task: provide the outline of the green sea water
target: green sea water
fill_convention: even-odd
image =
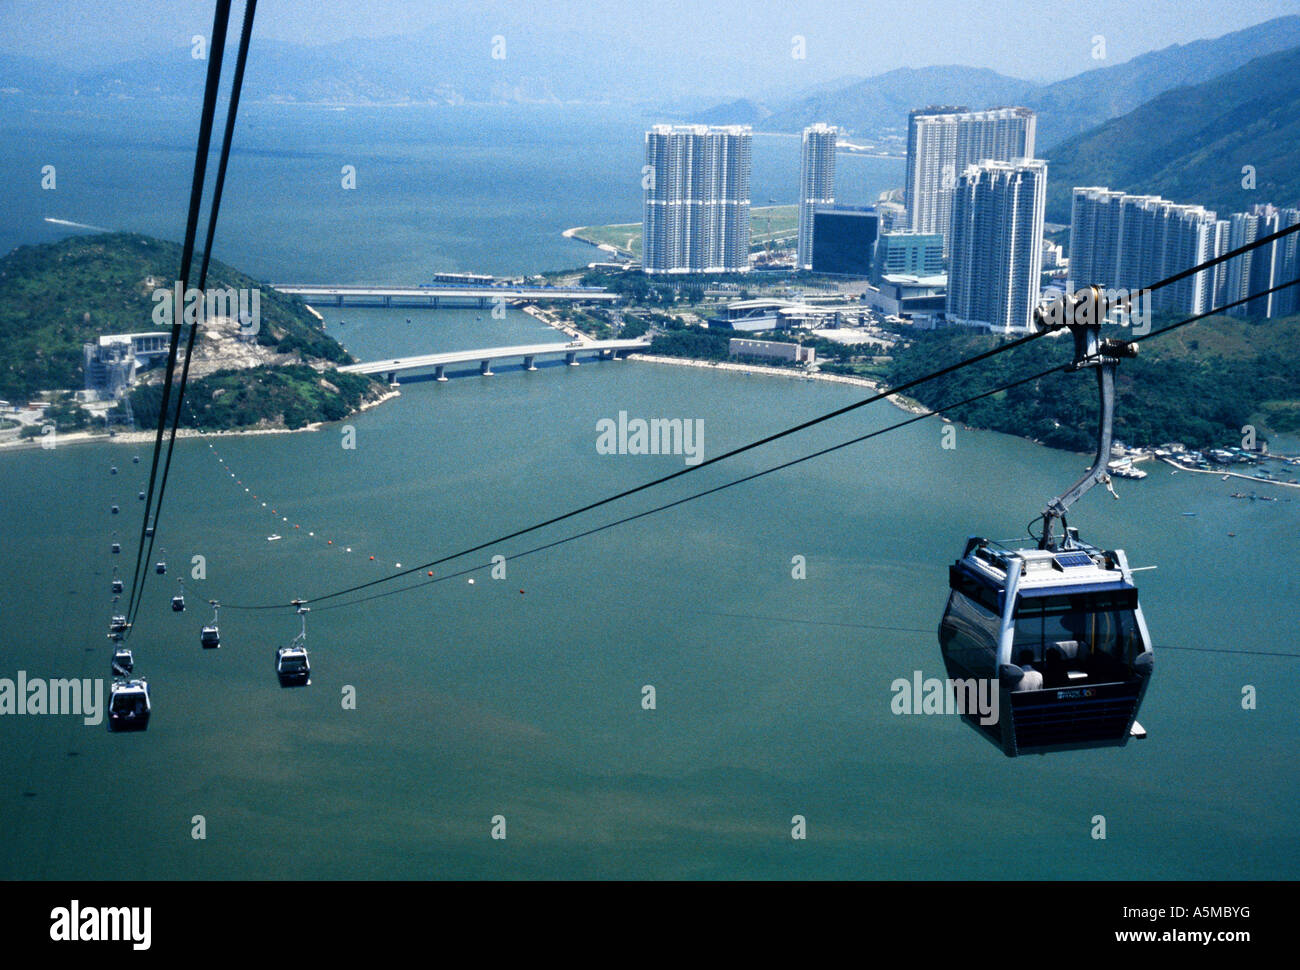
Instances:
[[[1165,647],[1294,653],[1298,503],[1232,500],[1241,484],[1154,467],[1146,481],[1117,483],[1119,502],[1093,491],[1070,520],[1091,540],[1126,549],[1138,575],[1158,660],[1141,718],[1151,737],[1123,748],[1007,760],[954,717],[892,714],[894,679],[944,675],[935,635],[946,592],[946,569],[970,533],[1012,538],[1089,460],[1004,436],[961,429],[950,451],[931,421],[532,556],[520,552],[903,419],[883,403],[602,510],[439,567],[437,577],[505,555],[506,579],[481,571],[368,602],[321,601],[308,617],[312,686],[280,689],[272,653],[299,629],[292,609],[234,609],[318,597],[477,544],[683,466],[682,456],[599,455],[596,422],[619,415],[702,420],[706,457],[866,395],[860,388],[630,361],[409,384],[389,402],[342,424],[303,434],[180,440],[158,540],[170,570],[150,576],[132,646],[153,690],[154,714],[146,734],[116,735],[72,717],[0,715],[0,877],[14,879],[542,878],[1249,879],[1299,876],[1296,659]],[[521,193],[529,172],[563,170],[551,141],[521,163],[496,143],[482,149],[498,199],[476,204],[516,232],[479,234],[469,201],[439,241],[393,215],[426,190],[420,178],[394,179],[392,203],[344,214],[294,194],[330,138],[311,148],[244,158],[232,172],[221,258],[278,279],[411,281],[426,267],[525,272],[584,261],[592,251],[555,238],[565,225],[635,220],[636,200],[613,203],[620,164],[609,155],[592,185],[566,174],[551,196]],[[107,677],[111,531],[122,531],[124,573],[133,561],[143,447],[100,443],[0,454],[0,677]],[[521,313],[354,309],[327,313],[330,328],[361,358],[547,339],[548,331]],[[131,186],[166,156],[183,172],[185,129],[105,130],[102,120],[18,115],[4,121],[32,137],[6,143],[0,163],[17,171],[86,126],[86,170],[111,178],[95,160],[116,159]],[[154,202],[140,193],[88,193],[107,209],[60,206],[64,218],[161,233],[179,183],[169,175]],[[426,148],[383,127],[346,136],[402,173]],[[8,192],[8,244],[39,240],[40,203]],[[197,642],[207,597],[221,599],[222,649],[203,652]],[[300,174],[268,186],[248,173],[273,161]],[[285,219],[256,220],[256,201],[279,193]],[[170,611],[177,576],[187,576],[189,610]],[[808,839],[791,839],[793,816],[806,818]],[[792,578],[794,556],[805,557],[806,579]],[[645,686],[655,687],[656,709],[642,709]],[[453,180],[440,192],[476,198]],[[501,214],[500,199],[533,199]],[[207,578],[189,579],[199,555]]]
[[[299,626],[291,609],[221,612],[222,649],[199,649],[200,596],[243,607],[316,596],[437,558],[682,466],[682,457],[597,454],[595,422],[618,414],[703,419],[706,456],[856,398],[859,388],[616,361],[404,385],[401,397],[351,420],[357,447],[345,450],[340,425],[305,434],[181,440],[159,538],[171,571],[151,576],[132,648],[155,693],[148,732],[116,736],[68,717],[3,717],[0,871],[6,878],[958,878],[1295,878],[1300,849],[1291,821],[1297,796],[1296,660],[1167,649],[1160,645],[1293,652],[1297,503],[1233,501],[1229,482],[1156,469],[1146,481],[1119,483],[1120,501],[1094,492],[1074,519],[1088,537],[1127,548],[1139,574],[1158,665],[1141,717],[1151,737],[1123,748],[1007,760],[953,717],[893,715],[890,685],[896,677],[943,676],[934,633],[945,598],[945,570],[969,532],[1011,537],[1087,460],[1000,435],[960,430],[955,451],[941,448],[940,426],[929,421],[651,517],[521,559],[517,552],[903,418],[882,404],[610,508],[457,561],[466,568],[506,555],[506,579],[486,571],[336,610],[324,601],[308,616],[313,685],[284,691],[274,678],[272,654]],[[132,447],[96,443],[2,456],[6,546],[0,624],[7,676],[106,676],[110,502],[119,497],[132,524]],[[207,561],[186,613],[172,614],[167,602],[195,554]],[[385,324],[350,312],[355,350],[383,342]],[[468,317],[443,323],[453,344],[486,323]],[[792,816],[807,819],[808,839],[790,839]],[[1242,710],[1245,684],[1257,688],[1258,709]],[[792,579],[792,557],[806,557],[807,579]],[[1032,854],[1002,851],[1011,840],[1035,845]],[[656,710],[641,707],[644,686],[655,687]],[[505,818],[506,839],[491,838],[494,816]],[[1091,837],[1097,815],[1106,817],[1107,839]],[[195,816],[204,816],[206,840],[191,838]]]

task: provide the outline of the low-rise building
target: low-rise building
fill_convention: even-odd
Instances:
[[[756,340],[744,338],[731,338],[729,342],[729,356],[736,357],[764,358],[789,361],[814,366],[816,362],[816,353],[814,348],[795,343]]]

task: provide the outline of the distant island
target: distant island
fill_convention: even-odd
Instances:
[[[167,340],[142,336],[170,334],[170,319],[161,308],[173,304],[181,246],[139,234],[110,233],[70,237],[53,244],[20,247],[0,259],[0,397],[13,409],[40,402],[43,412],[40,424],[53,423],[58,431],[120,431],[156,427],[165,370]],[[337,366],[354,362],[341,345],[325,332],[319,317],[307,305],[215,260],[209,266],[206,293],[244,294],[245,300],[205,301],[219,310],[201,317],[179,426],[204,431],[300,429],[317,422],[339,420],[391,394],[389,387],[373,377],[338,372]],[[35,422],[22,422],[22,438],[41,433]],[[183,362],[185,343],[182,339],[177,367]]]

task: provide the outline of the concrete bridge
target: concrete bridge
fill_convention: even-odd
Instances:
[[[511,346],[421,355],[341,366],[339,372],[384,375],[389,383],[396,383],[399,375],[410,375],[416,372],[432,370],[437,381],[446,381],[445,368],[456,365],[478,363],[481,376],[493,376],[492,362],[520,361],[524,370],[536,370],[535,361],[540,357],[563,357],[568,365],[578,366],[578,355],[594,356],[600,359],[615,359],[630,352],[647,350],[650,340],[640,338],[620,340],[585,340],[562,343]]]
[[[475,305],[484,309],[499,300],[539,302],[567,301],[576,302],[617,302],[621,297],[602,288],[439,284],[428,286],[349,286],[290,284],[273,284],[272,288],[281,293],[298,296],[315,305],[398,307],[438,307],[442,305]]]

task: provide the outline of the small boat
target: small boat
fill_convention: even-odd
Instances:
[[[1181,514],[1186,517],[1193,517],[1197,516],[1198,512],[1186,512],[1186,511]]]
[[[282,536],[278,534],[273,534],[267,537],[267,541],[274,541],[282,539]]]

